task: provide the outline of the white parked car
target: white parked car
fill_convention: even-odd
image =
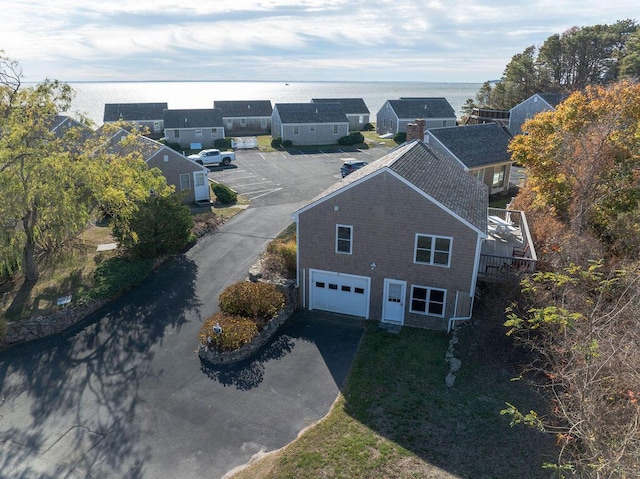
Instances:
[[[235,158],[235,153],[232,151],[226,151],[222,152],[217,149],[205,149],[196,154],[189,155],[188,158],[193,160],[197,163],[204,166],[217,165],[229,165]]]

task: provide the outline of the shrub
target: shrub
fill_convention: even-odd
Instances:
[[[353,140],[353,144],[359,144],[364,142],[364,137],[360,131],[353,131],[349,133],[349,137]]]
[[[348,136],[344,136],[338,139],[338,143],[341,145],[350,145],[359,144],[364,142],[364,137],[361,132],[357,131],[351,131]]]
[[[258,325],[252,319],[240,316],[226,314],[222,312],[218,312],[204,322],[198,335],[200,344],[213,350],[223,352],[236,350],[253,339],[259,331]],[[221,334],[216,334],[213,329],[218,324],[222,329]]]
[[[262,321],[267,321],[275,315],[285,306],[285,298],[283,293],[277,290],[274,284],[266,283],[254,283],[245,281],[233,284],[226,288],[221,294],[219,298],[220,309],[224,312],[230,315],[237,315],[256,319]]]
[[[214,140],[214,147],[221,150],[230,150],[232,147],[232,138],[230,137],[225,137],[227,138],[218,139]]]
[[[364,131],[374,131],[375,129],[374,125],[370,123],[368,123],[364,125],[363,128]]]
[[[394,142],[397,144],[401,144],[405,142],[406,140],[406,133],[404,132],[398,132],[393,138]]]
[[[282,140],[282,142],[281,144],[283,148],[287,148],[293,146],[293,144],[292,140],[288,140]]]
[[[282,138],[279,136],[275,136],[277,137],[273,137],[271,141],[271,146],[274,148],[280,148],[282,145]]]
[[[99,264],[94,273],[94,286],[87,295],[93,299],[107,299],[112,298],[140,283],[149,273],[153,266],[153,260],[149,259],[145,259],[131,260],[119,257],[108,259]]]
[[[218,201],[222,204],[226,205],[231,204],[236,202],[237,198],[237,193],[225,185],[218,183],[213,183],[212,186],[212,190],[216,197]]]
[[[291,278],[295,277],[297,262],[297,258],[296,254],[297,250],[296,239],[294,234],[293,238],[289,238],[280,240],[276,239],[268,243],[266,250],[267,255],[272,255],[281,258],[281,264],[283,268],[283,275]],[[273,266],[278,265],[274,261]]]
[[[353,140],[351,136],[347,135],[347,136],[340,137],[338,140],[338,144],[343,145],[352,145],[354,144]]]

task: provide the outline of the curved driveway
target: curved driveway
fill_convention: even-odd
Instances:
[[[197,243],[194,248],[155,271],[141,286],[102,309],[65,334],[16,347],[0,354],[0,475],[7,478],[112,477],[143,478],[187,478],[216,477],[245,462],[258,451],[276,449],[293,440],[301,429],[325,415],[344,381],[361,333],[359,328],[315,319],[309,312],[296,315],[256,357],[234,366],[203,368],[195,352],[197,332],[202,321],[217,310],[217,296],[228,284],[243,279],[265,244],[291,222],[290,213],[336,180],[340,155],[294,156],[239,152],[237,169],[211,173],[246,194],[260,182],[273,182],[272,191],[254,198],[252,207]]]

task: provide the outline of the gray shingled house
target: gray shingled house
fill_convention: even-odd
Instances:
[[[559,93],[541,93],[535,94],[512,108],[509,115],[509,130],[512,136],[522,133],[522,126],[526,120],[532,118],[539,113],[547,111],[555,111],[559,103],[566,99],[568,95]]]
[[[488,197],[486,185],[467,173],[458,162],[417,139],[399,146],[384,157],[351,174],[329,188],[292,215],[297,225],[298,279],[300,306],[304,308],[330,311],[395,324],[446,330],[451,322],[471,316],[483,240],[487,237],[488,221]]]
[[[349,130],[362,130],[366,124],[370,123],[370,112],[363,99],[361,98],[336,98],[332,99],[328,98],[315,98],[310,101],[313,103],[340,103],[342,106],[349,121]]]
[[[280,137],[284,140],[290,140],[295,145],[321,145],[336,144],[339,138],[349,134],[349,122],[341,103],[277,103],[272,114],[271,135],[275,137]]]
[[[208,180],[208,169],[196,163],[190,159],[163,144],[149,138],[138,136],[137,146],[142,152],[144,160],[149,168],[159,168],[166,180],[167,184],[175,186],[175,191],[183,194],[185,203],[202,202],[209,202],[211,190]],[[127,154],[126,147],[119,146],[121,139],[131,133],[119,128],[110,139],[110,152],[116,153],[123,148],[123,153]]]
[[[397,100],[387,100],[377,113],[376,128],[377,133],[382,134],[390,133],[395,135],[400,132],[406,132],[406,125],[415,122],[416,119],[425,119],[427,128],[454,126],[457,124],[457,119],[456,114],[453,108],[445,98],[402,98]]]
[[[173,109],[164,111],[164,115],[165,135],[167,143],[178,144],[181,148],[190,149],[200,149],[213,148],[215,140],[225,138],[225,132],[221,110],[212,108],[210,109]]]
[[[248,101],[214,101],[213,105],[214,109],[221,109],[226,135],[231,136],[242,136],[265,135],[270,134],[271,128],[271,118],[273,111],[272,105],[270,100],[252,100]]]
[[[149,131],[148,137],[158,139],[162,138],[164,133],[163,112],[168,108],[168,104],[166,103],[109,103],[105,104],[103,123],[109,123],[122,120],[135,123],[140,127],[147,127]]]
[[[452,127],[428,129],[425,133],[424,141],[439,151],[455,160],[470,174],[476,177],[488,186],[490,194],[503,194],[509,191],[510,171],[512,163],[511,155],[507,148],[512,137],[505,128],[495,123],[487,123],[485,124]]]

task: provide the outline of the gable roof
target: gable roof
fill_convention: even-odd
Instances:
[[[109,103],[105,104],[103,122],[109,122],[121,120],[127,121],[160,120],[163,118],[163,111],[168,108],[168,104],[166,103]]]
[[[277,103],[274,108],[278,113],[281,123],[349,123],[341,103]]]
[[[204,128],[223,127],[223,118],[221,109],[180,109],[164,110],[164,125],[165,129]]]
[[[487,230],[488,187],[465,171],[457,162],[419,140],[415,140],[399,146],[383,157],[352,173],[324,191],[305,206],[294,213],[294,217],[306,210],[344,190],[364,182],[369,178],[386,171],[391,173],[440,205],[482,234]]]
[[[121,142],[122,139],[132,134],[121,127],[107,140],[107,151],[112,154],[121,154],[126,155],[134,151],[140,151],[146,163],[153,157],[161,151],[165,151],[203,170],[208,172],[208,168],[198,164],[193,160],[157,141],[141,135],[136,135],[134,142],[123,145]]]
[[[414,120],[417,118],[457,118],[453,108],[443,96],[442,98],[402,98],[398,100],[388,100],[388,102],[396,114],[399,119],[407,119]]]
[[[361,98],[337,98],[333,99],[327,98],[315,98],[310,101],[313,103],[340,103],[342,106],[346,114],[369,114],[370,112],[363,99]]]
[[[544,100],[548,105],[555,109],[562,101],[568,97],[568,95],[560,93],[541,93],[537,95]]]
[[[270,100],[251,100],[249,101],[214,101],[213,107],[221,110],[223,117],[229,118],[264,117],[270,117],[273,110],[272,105]]]
[[[469,169],[492,164],[510,162],[512,157],[507,149],[512,136],[501,126],[495,123],[482,124],[428,129],[427,133],[441,144]]]

